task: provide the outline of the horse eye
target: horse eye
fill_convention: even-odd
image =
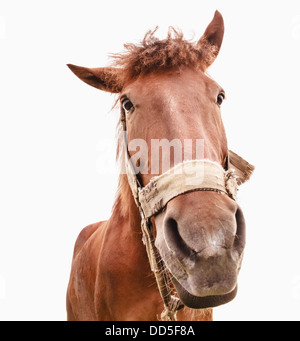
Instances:
[[[128,99],[126,99],[122,102],[122,106],[125,111],[125,112],[129,112],[134,107],[132,102]]]
[[[222,103],[225,97],[223,93],[220,93],[217,98],[217,104],[220,106]]]

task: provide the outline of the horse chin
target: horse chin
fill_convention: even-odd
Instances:
[[[175,288],[180,299],[184,305],[190,308],[197,309],[212,308],[229,302],[234,299],[237,293],[237,283],[234,288],[234,289],[227,293],[223,294],[212,295],[202,296],[196,296],[187,291],[173,276],[172,281]]]
[[[234,299],[237,293],[237,279],[240,267],[242,257],[234,259],[234,257],[228,256],[233,254],[227,249],[224,253],[224,259],[213,259],[204,261],[198,260],[192,266],[187,260],[185,266],[173,258],[171,262],[168,256],[168,262],[165,263],[171,275],[172,282],[181,301],[187,306],[191,308],[198,309],[210,308],[225,304]],[[221,264],[217,265],[216,262]]]

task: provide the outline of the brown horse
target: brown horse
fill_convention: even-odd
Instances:
[[[91,68],[67,65],[83,81],[101,90],[119,94],[121,116],[126,123],[128,147],[132,141],[146,141],[148,157],[139,159],[135,165],[139,170],[137,176],[138,182],[146,186],[153,177],[153,162],[159,165],[156,175],[164,173],[163,164],[170,168],[178,163],[174,153],[154,152],[153,141],[173,141],[173,149],[175,141],[183,146],[186,141],[204,140],[201,159],[207,160],[221,168],[227,169],[229,152],[225,132],[220,113],[220,107],[225,96],[224,90],[204,72],[217,56],[223,40],[224,26],[221,14],[217,10],[213,19],[198,42],[192,43],[184,39],[181,33],[171,28],[166,39],[159,40],[149,31],[140,45],[126,44],[126,53],[116,55],[113,67]],[[195,190],[176,196],[150,218],[154,233],[155,245],[170,279],[169,285],[174,295],[178,295],[185,307],[177,312],[178,320],[212,320],[212,307],[228,302],[235,297],[237,288],[237,277],[241,264],[245,242],[245,224],[242,212],[235,200],[220,191],[207,188],[203,190]],[[80,232],[75,245],[71,273],[67,293],[67,320],[157,320],[165,307],[158,289],[154,274],[151,270],[142,238],[140,213],[133,196],[126,174],[120,174],[118,191],[112,214],[109,220],[87,226]],[[248,178],[252,170],[248,163],[245,168],[240,167],[238,182],[242,182]],[[125,143],[120,139],[118,149],[119,158],[124,162],[126,151]],[[185,160],[194,160],[199,157],[194,149],[184,155]],[[238,156],[232,152],[232,157],[238,160]],[[130,157],[135,154],[131,147]]]

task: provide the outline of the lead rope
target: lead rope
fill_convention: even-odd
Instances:
[[[150,219],[146,219],[138,199],[138,191],[142,189],[142,187],[135,173],[130,157],[127,145],[127,137],[126,120],[125,115],[121,114],[121,120],[124,132],[125,154],[126,171],[131,189],[137,206],[138,206],[141,217],[142,240],[145,246],[151,270],[154,274],[160,295],[164,304],[164,309],[160,317],[160,321],[177,321],[177,311],[184,307],[184,305],[179,298],[173,295],[169,284],[170,280],[170,276],[158,251],[154,244],[154,239],[152,231],[152,224]]]

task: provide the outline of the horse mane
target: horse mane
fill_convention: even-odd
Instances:
[[[154,30],[149,30],[139,44],[128,43],[124,44],[125,50],[123,53],[111,54],[111,56],[114,60],[112,66],[122,68],[126,80],[132,79],[144,74],[155,72],[159,72],[183,66],[187,66],[197,68],[202,70],[205,68],[204,63],[206,62],[207,54],[200,49],[198,43],[194,43],[185,39],[181,31],[177,30],[173,27],[169,27],[168,33],[166,39],[160,40],[154,35],[158,28],[157,26]],[[213,48],[212,44],[209,48]]]
[[[121,217],[127,217],[128,219],[131,209],[131,205],[130,207],[131,202],[128,198],[132,198],[133,207],[136,207],[134,201],[130,186],[128,182],[127,176],[125,168],[125,151],[123,131],[123,127],[121,123],[121,118],[117,125],[117,143],[116,160],[119,167],[120,172],[118,181],[118,185],[115,199],[112,210],[113,212],[114,210],[118,211]]]

